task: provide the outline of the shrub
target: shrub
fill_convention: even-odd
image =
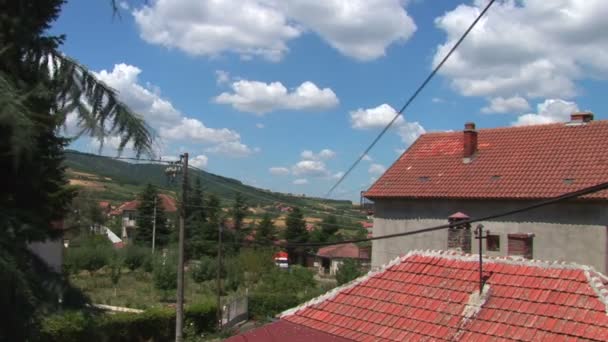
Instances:
[[[39,340],[53,342],[64,341],[68,342],[85,341],[121,342],[140,341],[169,341],[174,339],[175,333],[175,310],[171,308],[158,308],[148,310],[140,314],[124,313],[91,315],[85,312],[77,311],[68,311],[50,316],[43,320]],[[214,331],[216,322],[216,307],[212,302],[193,305],[185,308],[185,323],[191,327],[190,331],[200,334]]]
[[[217,261],[207,256],[203,256],[197,264],[193,266],[192,275],[193,280],[198,283],[215,279],[217,275]]]
[[[336,278],[338,285],[341,285],[349,282],[357,278],[362,275],[361,269],[359,264],[356,260],[350,259],[345,259],[339,267],[336,273]]]
[[[133,271],[143,266],[149,260],[151,260],[151,254],[149,249],[133,245],[128,245],[124,251],[124,263],[126,267]]]
[[[87,236],[82,241],[79,246],[74,246],[67,249],[65,255],[64,267],[69,272],[76,272],[82,270],[86,270],[92,272],[96,271],[107,265],[114,251],[110,241],[101,236]]]
[[[156,260],[154,264],[153,277],[153,282],[156,289],[162,291],[165,300],[168,296],[169,291],[176,289],[177,285],[177,267],[176,263],[175,258],[167,256],[168,257],[161,257]]]
[[[295,293],[291,292],[279,291],[281,292],[256,292],[250,295],[248,306],[250,316],[257,320],[264,320],[270,318],[283,311],[298,305],[300,301],[298,297]]]

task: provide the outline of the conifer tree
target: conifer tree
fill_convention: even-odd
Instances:
[[[152,244],[154,213],[154,207],[156,204],[156,228],[155,241],[156,247],[162,247],[168,244],[171,231],[168,226],[163,207],[162,201],[158,195],[156,187],[151,184],[147,184],[139,199],[140,203],[137,209],[135,243],[142,246],[151,246]]]
[[[272,247],[272,244],[277,240],[276,229],[274,223],[271,218],[270,214],[265,213],[262,219],[258,225],[255,234],[255,247]]]

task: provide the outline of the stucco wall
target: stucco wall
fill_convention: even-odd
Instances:
[[[533,244],[533,255],[535,259],[572,261],[593,266],[598,270],[604,272],[608,272],[606,259],[608,242],[607,228],[608,222],[608,204],[597,202],[570,202],[552,205],[505,217],[489,222],[482,222],[487,230],[500,236],[500,252],[487,252],[483,242],[484,252],[490,255],[507,255],[507,233],[534,233]],[[456,212],[461,211],[473,218],[522,207],[532,203],[525,201],[473,201],[451,200],[377,200],[375,204],[374,236],[378,236],[420,229],[447,223],[447,217]],[[372,267],[378,267],[398,256],[414,249],[447,249],[447,229],[433,232],[383,240],[373,240],[372,255]],[[478,253],[478,241],[472,240],[473,253]]]

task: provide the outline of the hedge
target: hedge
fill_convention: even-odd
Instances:
[[[141,341],[172,341],[175,337],[175,310],[171,308],[154,308],[140,314],[126,313],[102,314],[93,314],[81,311],[68,311],[50,316],[43,321],[40,336],[40,341],[63,341],[68,342],[85,341],[89,342],[100,341],[104,342]],[[187,331],[199,334],[213,332],[216,322],[216,307],[211,303],[203,303],[186,307],[185,314],[185,323],[188,327]]]
[[[262,320],[270,318],[283,311],[299,305],[302,301],[296,294],[288,292],[279,293],[263,292],[257,292],[250,294],[248,306],[249,315],[257,320]]]

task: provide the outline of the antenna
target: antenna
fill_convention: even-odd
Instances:
[[[479,294],[481,295],[483,291],[483,287],[485,284],[486,279],[483,275],[483,267],[482,244],[482,240],[487,239],[490,233],[487,229],[484,237],[483,230],[484,226],[481,224],[477,224],[475,232],[475,237],[479,242],[479,251],[478,249],[479,255]]]

